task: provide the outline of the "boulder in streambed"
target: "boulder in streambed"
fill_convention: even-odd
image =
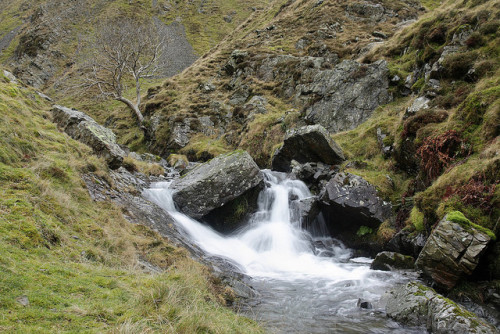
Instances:
[[[492,238],[495,239],[494,234],[490,231],[477,225],[473,224],[458,211],[455,211],[448,214],[441,220],[428,239],[416,262],[416,266],[424,272],[424,274],[432,278],[435,283],[441,288],[448,290],[452,289],[461,278],[472,274],[479,262],[481,256]]]
[[[100,125],[90,117],[82,112],[72,109],[57,105],[54,105],[52,109],[53,121],[67,134],[74,139],[79,141],[91,147],[95,154],[104,157],[110,168],[114,169],[118,168],[122,165],[123,159],[127,154],[116,142],[116,138],[113,132],[109,129]]]
[[[331,138],[327,130],[320,125],[311,125],[289,130],[286,135],[284,141],[283,146],[275,152],[272,161],[272,166],[273,170],[284,172],[291,172],[291,161],[294,160],[300,163],[315,162],[320,162],[329,165],[338,164],[345,160],[342,150]]]
[[[496,329],[474,314],[466,310],[459,305],[437,293],[433,289],[426,287],[419,283],[415,282],[411,282],[397,287],[386,295],[386,313],[391,318],[406,325],[413,326],[424,326],[431,332],[437,334],[464,334],[473,333],[477,334],[482,333],[498,333]]]
[[[410,256],[406,256],[398,253],[385,251],[378,254],[377,255],[369,268],[376,270],[389,271],[400,269],[414,269],[414,262],[415,262],[414,258]]]
[[[227,154],[221,155],[205,163],[199,165],[183,176],[172,183],[171,188],[174,190],[173,199],[178,209],[187,215],[195,219],[201,219],[212,213],[208,219],[211,220],[218,217],[224,219],[221,214],[213,216],[213,211],[231,204],[240,205],[238,209],[243,217],[245,211],[250,207],[253,197],[257,198],[253,192],[254,189],[263,183],[263,177],[257,165],[248,153],[245,151],[238,150]],[[247,195],[252,198],[246,198]]]
[[[358,241],[369,241],[369,235],[377,229],[379,225],[391,217],[392,213],[392,205],[379,197],[375,187],[359,176],[348,173],[341,172],[332,177],[319,195],[321,209],[330,233],[344,242],[349,246],[354,248],[358,248]]]

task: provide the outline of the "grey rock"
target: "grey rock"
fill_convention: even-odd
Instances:
[[[432,289],[425,287],[419,283],[415,282],[410,282],[406,284],[399,286],[387,294],[386,312],[389,317],[406,325],[413,326],[424,326],[433,333],[440,334],[446,334],[451,333],[455,334],[482,333],[499,333],[494,327],[486,323],[474,314],[469,312],[459,305],[440,295]]]
[[[43,99],[50,102],[53,102],[53,99],[41,92],[37,91],[36,90],[37,95]]]
[[[475,228],[465,223],[461,224],[448,220],[448,216],[445,216],[436,227],[428,239],[416,262],[416,266],[420,269],[435,282],[440,287],[448,290],[454,287],[458,280],[466,276],[471,275],[478,264],[481,256],[491,239],[486,233]]]
[[[322,204],[322,211],[324,215],[328,226],[333,235],[345,233],[356,233],[361,226],[367,226],[371,228],[376,228],[383,222],[391,217],[392,213],[392,205],[382,200],[378,195],[376,188],[359,176],[348,173],[338,173],[328,182],[320,195],[320,200]]]
[[[6,70],[3,70],[3,74],[5,78],[7,78],[10,82],[11,83],[16,84],[18,83],[18,79],[10,72]]]
[[[372,36],[384,39],[387,39],[388,37],[385,33],[378,31],[374,31],[373,33],[372,31]]]
[[[421,96],[414,100],[411,106],[407,108],[404,117],[407,118],[414,115],[418,112],[422,110],[429,109],[429,107],[430,99],[424,96]]]
[[[367,2],[355,2],[351,3],[347,6],[346,12],[347,10],[348,17],[355,19],[368,19],[374,21],[381,21],[384,17],[385,10],[383,6],[379,4],[375,4]]]
[[[382,60],[368,65],[363,65],[351,60],[345,60],[330,70],[319,71],[312,78],[310,83],[305,83],[297,86],[297,99],[313,95],[321,98],[306,109],[306,120],[311,123],[320,124],[332,133],[352,129],[368,119],[375,108],[382,104],[389,103],[393,99],[388,90],[389,82],[388,77],[389,73],[386,62]]]
[[[357,307],[359,308],[366,309],[373,309],[373,305],[369,302],[361,299],[358,299],[357,303]]]
[[[414,263],[415,261],[413,257],[393,252],[384,251],[378,254],[377,255],[371,265],[370,268],[375,270],[390,271],[397,269],[414,269]]]
[[[274,153],[272,163],[273,170],[288,172],[292,170],[290,164],[293,159],[299,163],[316,162],[321,162],[330,165],[338,164],[345,160],[342,150],[333,140],[326,129],[319,125],[312,125],[290,130],[286,134],[284,141],[283,146]]]
[[[52,107],[53,120],[58,126],[61,129],[71,137],[91,147],[96,155],[103,156],[111,168],[119,168],[126,154],[116,142],[116,138],[114,134],[111,130],[100,125],[87,115],[79,111],[56,105]]]
[[[30,302],[29,301],[28,296],[24,295],[22,296],[20,296],[16,298],[16,301],[20,304],[25,307],[29,306]]]
[[[389,242],[387,245],[388,250],[417,258],[424,246],[427,240],[426,234],[419,232],[412,232],[406,229],[403,229],[397,233]]]
[[[264,180],[257,165],[246,151],[236,151],[223,155],[219,156],[205,163],[198,166],[180,179],[176,180],[172,183],[172,189],[174,189],[173,200],[181,211],[190,216],[196,219],[201,218],[217,208],[221,207],[230,201],[235,199],[247,191],[259,185]]]
[[[382,153],[385,158],[389,158],[391,155],[394,149],[393,144],[387,145],[384,141],[387,136],[383,131],[381,128],[377,128],[377,140],[379,144]]]
[[[320,212],[319,202],[317,197],[310,197],[300,200],[296,200],[291,202],[290,207],[291,213],[291,221],[299,222],[303,229],[308,229],[318,216]]]

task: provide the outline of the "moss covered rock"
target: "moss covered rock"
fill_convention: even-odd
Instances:
[[[471,223],[460,212],[452,212],[445,216],[433,231],[418,258],[415,265],[435,281],[439,287],[449,290],[455,286],[459,279],[472,274],[478,264],[480,259],[488,244],[493,236],[492,232]]]
[[[389,252],[385,251],[378,254],[377,255],[372,263],[370,268],[375,270],[390,271],[396,269],[413,269],[415,261],[413,257],[393,252]]]
[[[424,326],[433,333],[497,333],[496,329],[492,326],[486,323],[477,316],[450,300],[437,293],[432,289],[426,287],[416,282],[412,282],[399,286],[388,294],[386,309],[387,315],[391,318],[406,325],[417,326]]]

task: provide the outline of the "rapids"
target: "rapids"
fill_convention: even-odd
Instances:
[[[327,236],[325,227],[321,225],[310,231],[302,230],[299,215],[294,212],[292,202],[313,196],[302,181],[287,179],[286,174],[263,170],[266,186],[259,196],[258,210],[243,228],[228,236],[220,234],[208,226],[192,219],[176,210],[168,182],[155,183],[143,194],[169,213],[191,240],[207,253],[227,258],[239,266],[244,273],[252,277],[252,284],[261,295],[241,308],[244,313],[260,322],[273,333],[419,333],[426,332],[418,328],[403,328],[385,317],[383,298],[385,292],[396,284],[405,282],[411,278],[408,273],[384,272],[369,269],[370,259],[352,257],[352,252],[337,241]],[[359,299],[370,302],[373,308],[364,310],[357,306]]]

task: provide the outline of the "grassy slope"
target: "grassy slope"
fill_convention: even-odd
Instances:
[[[128,223],[124,218],[119,208],[109,203],[98,203],[91,200],[80,178],[80,173],[91,170],[102,175],[107,172],[104,162],[94,157],[89,148],[60,133],[49,120],[48,106],[29,89],[19,87],[0,79],[0,330],[23,333],[38,332],[112,332],[135,333],[139,332],[238,333],[260,332],[255,323],[234,314],[222,304],[229,292],[216,285],[206,269],[189,258],[187,252],[173,247],[156,233],[145,227]],[[145,260],[163,269],[160,274],[151,274],[141,271],[138,265],[139,258]],[[24,295],[29,299],[29,306],[23,306],[16,300]]]
[[[407,222],[422,230],[422,220],[428,229],[447,213],[456,210],[462,211],[474,222],[491,229],[497,228],[500,214],[500,189],[496,186],[500,169],[500,149],[498,124],[500,124],[500,72],[498,68],[500,64],[500,42],[498,32],[500,13],[500,6],[493,1],[457,3],[453,1],[447,1],[421,18],[418,22],[403,30],[385,45],[371,53],[367,58],[373,60],[383,57],[388,60],[392,74],[404,78],[416,68],[439,57],[442,48],[450,43],[454,33],[468,25],[473,27],[476,32],[457,55],[444,63],[445,69],[440,81],[442,87],[437,96],[432,102],[430,111],[423,111],[417,116],[426,119],[438,113],[445,113],[444,121],[434,121],[427,124],[417,124],[414,119],[402,120],[403,114],[414,99],[397,97],[396,102],[379,108],[371,119],[353,131],[337,134],[333,136],[347,152],[351,159],[367,161],[369,168],[350,169],[355,173],[365,176],[395,202],[405,194],[407,203],[415,200],[416,206]],[[436,178],[428,181],[424,167],[417,176],[407,175],[398,169],[393,159],[384,160],[379,152],[375,129],[382,128],[397,148],[407,137],[402,130],[412,122],[418,129],[413,140],[418,147],[451,130],[456,131],[470,154],[466,157],[456,156],[441,170]],[[478,78],[474,81],[464,81],[464,74],[456,75],[454,71],[465,71],[461,67],[468,69],[475,67]],[[412,87],[413,93],[419,97],[427,87],[420,83]],[[389,185],[384,175],[389,175],[395,182]],[[426,184],[415,189],[415,182]],[[438,33],[443,37],[431,40]],[[480,42],[471,40],[480,35]],[[464,192],[471,196],[465,200]],[[407,48],[407,53],[402,56],[402,51]],[[398,88],[393,90],[397,94]]]

